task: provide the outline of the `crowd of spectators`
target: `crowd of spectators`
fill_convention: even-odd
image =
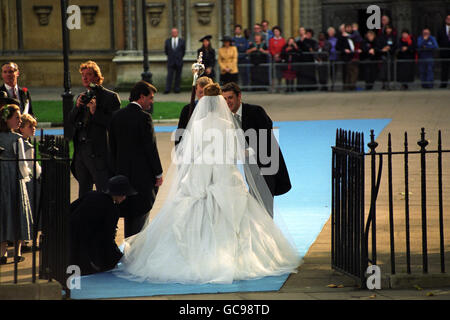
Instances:
[[[375,82],[380,81],[382,89],[389,90],[393,81],[397,81],[405,91],[414,80],[417,63],[420,81],[423,88],[432,88],[434,81],[434,66],[436,57],[439,58],[441,80],[440,87],[445,88],[448,82],[448,70],[450,62],[450,15],[447,15],[443,26],[439,27],[435,37],[428,27],[424,27],[419,35],[413,35],[407,30],[402,30],[399,34],[387,15],[381,17],[381,28],[368,31],[361,35],[357,23],[339,25],[338,31],[333,27],[327,28],[326,32],[321,32],[316,36],[311,28],[299,27],[297,37],[285,37],[280,26],[271,27],[267,20],[255,24],[251,30],[243,29],[241,25],[235,25],[233,38],[227,36],[222,39],[224,46],[219,52],[218,57],[221,83],[225,83],[231,78],[239,81],[242,87],[254,90],[266,90],[279,91],[282,87],[287,92],[307,90],[334,90],[335,84],[342,81],[344,90],[355,90],[357,81],[364,81],[366,90],[372,90]],[[342,79],[336,79],[338,74],[342,76]]]

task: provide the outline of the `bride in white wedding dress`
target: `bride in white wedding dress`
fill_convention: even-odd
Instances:
[[[220,94],[220,87],[216,84],[205,87],[205,96],[200,99],[194,111],[181,141],[172,155],[173,163],[168,175],[173,176],[167,197],[157,215],[146,223],[141,232],[124,240],[124,255],[114,272],[118,276],[138,281],[147,281],[157,283],[230,283],[236,280],[246,280],[295,272],[300,262],[300,256],[295,248],[274,222],[265,208],[262,196],[268,192],[267,186],[261,182],[265,179],[253,178],[248,168],[248,162],[252,162],[252,151],[245,151],[245,140],[224,99]]]

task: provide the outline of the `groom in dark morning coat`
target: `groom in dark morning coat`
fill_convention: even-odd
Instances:
[[[141,230],[146,220],[148,213],[152,207],[159,187],[163,181],[163,172],[157,147],[151,115],[146,110],[150,109],[157,89],[152,85],[144,81],[138,81],[130,92],[130,103],[124,108],[117,111],[112,117],[110,132],[110,145],[114,174],[123,175],[128,178],[132,187],[137,191],[137,195],[128,197],[120,206],[121,216],[125,217],[125,238],[137,233]]]
[[[273,126],[272,120],[261,106],[242,103],[241,98],[241,91],[239,87],[236,83],[231,82],[226,84],[222,87],[222,94],[235,118],[240,124],[244,132],[250,129],[256,130],[257,134],[257,146],[251,146],[257,154],[257,166],[261,168],[261,172],[272,196],[272,203],[266,205],[270,214],[273,214],[273,196],[280,195],[288,192],[291,188],[291,184],[284,158],[277,142],[272,132]],[[271,134],[266,134],[268,151],[274,146],[274,150],[279,154],[273,155],[267,152],[266,156],[270,157],[270,162],[266,164],[261,160],[259,152],[255,149],[261,148],[261,136],[260,129],[268,130]],[[278,159],[278,167],[275,173],[269,174],[264,174],[263,168],[267,168],[274,165],[274,159]]]

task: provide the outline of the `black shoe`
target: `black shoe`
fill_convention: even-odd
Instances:
[[[15,262],[19,263],[24,261],[25,259],[25,257],[21,256],[16,256],[18,257],[14,257],[14,262]]]
[[[164,94],[169,94],[171,92],[169,91],[164,91]]]
[[[447,84],[441,84],[440,87],[441,89],[446,88],[447,88]]]
[[[1,257],[0,258],[0,265],[2,265],[7,263],[7,257],[3,257],[5,256]]]

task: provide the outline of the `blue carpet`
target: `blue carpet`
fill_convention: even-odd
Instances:
[[[279,141],[289,173],[292,185],[292,189],[285,195],[275,197],[275,222],[280,214],[301,255],[304,256],[322,229],[331,214],[331,146],[335,145],[336,128],[364,132],[366,150],[370,132],[373,128],[376,137],[391,120],[387,119],[356,119],[351,120],[296,121],[290,122],[274,122],[274,127],[280,129]]]
[[[284,225],[288,226],[288,231],[300,253],[303,257],[322,229],[330,214],[331,190],[331,147],[335,142],[336,129],[341,128],[363,132],[367,141],[371,128],[377,136],[390,121],[390,119],[358,119],[356,120],[299,121],[287,122],[275,122],[273,126],[280,129],[280,135],[279,140],[289,172],[292,184],[292,190],[284,195],[275,197],[275,220],[281,216]],[[284,275],[276,277],[267,277],[258,280],[238,281],[228,285],[209,284],[201,285],[161,284],[142,283],[126,280],[115,276],[110,272],[81,277],[81,290],[71,290],[71,297],[75,299],[112,298],[178,294],[188,294],[263,291],[278,291],[287,279],[288,275]],[[176,128],[167,126],[161,127],[156,126],[155,131],[163,130],[168,133]]]
[[[236,281],[231,284],[213,284],[193,285],[171,284],[154,284],[135,282],[117,277],[110,272],[103,273],[86,276],[81,277],[81,290],[71,290],[71,299],[116,298],[162,295],[167,295],[188,294],[192,293],[196,294],[217,293],[242,292],[269,291],[278,291],[287,279],[288,275],[273,277],[266,277],[261,279],[249,281]]]
[[[171,132],[173,131],[178,127],[174,126],[157,126],[157,125],[153,128],[155,128],[155,132]],[[44,131],[44,135],[63,135],[64,133],[63,129],[48,129],[46,128],[42,131]],[[40,130],[36,130],[36,137],[39,137],[40,135]]]

